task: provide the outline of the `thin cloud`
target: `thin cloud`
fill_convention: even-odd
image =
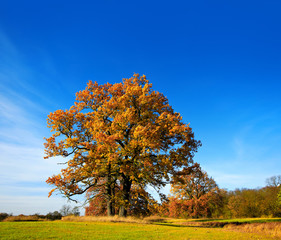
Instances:
[[[18,196],[16,197],[12,195],[2,195],[0,198],[0,212],[2,212],[13,213],[14,215],[23,214],[33,214],[38,213],[43,214],[47,214],[48,212],[59,211],[61,207],[65,204],[75,206],[75,205],[67,201],[66,199],[58,197],[54,197],[50,198],[42,196]],[[80,209],[80,210],[83,215],[83,209],[84,208]]]
[[[1,56],[0,75],[1,79],[0,88],[0,177],[1,180],[0,187],[1,194],[0,199],[0,212],[12,212],[15,214],[23,213],[28,214],[37,212],[46,213],[53,210],[58,210],[66,201],[60,197],[55,197],[47,198],[49,192],[51,188],[45,182],[48,177],[59,172],[62,166],[56,164],[61,159],[44,159],[43,137],[48,136],[49,132],[46,126],[46,119],[48,111],[47,107],[56,105],[53,100],[48,98],[41,92],[36,91],[36,87],[30,85],[26,79],[31,79],[36,77],[36,73],[30,71],[24,62],[22,57],[13,44],[4,33],[0,31],[0,46]],[[51,65],[49,59],[48,65]]]
[[[255,177],[251,175],[243,174],[226,174],[222,172],[211,172],[212,174],[217,176],[215,180],[219,183],[219,186],[228,186],[229,190],[233,190],[237,188],[237,186],[244,186],[248,188],[254,188],[258,187],[256,183],[255,184],[251,184],[255,181]]]
[[[57,172],[62,167],[54,163],[59,160],[57,159],[51,160],[43,158],[44,154],[43,147],[29,147],[17,145],[9,144],[5,144],[1,143],[0,146],[1,155],[0,168],[0,173],[2,181],[9,183],[25,181],[30,182],[40,182],[45,181],[48,177]]]

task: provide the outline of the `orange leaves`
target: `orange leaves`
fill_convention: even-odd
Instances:
[[[190,200],[191,199],[199,199],[209,193],[213,192],[217,187],[216,183],[215,182],[212,178],[208,176],[206,172],[201,169],[200,165],[196,163],[192,167],[186,168],[174,175],[172,183],[172,191],[177,198]]]
[[[124,79],[121,83],[100,85],[96,82],[89,81],[86,88],[76,94],[76,103],[68,110],[59,110],[49,114],[47,121],[50,128],[54,132],[52,136],[46,139],[45,148],[46,158],[56,156],[67,157],[68,167],[62,170],[61,174],[48,179],[49,184],[55,185],[57,189],[68,197],[83,191],[96,182],[97,179],[104,178],[110,173],[117,181],[126,180],[128,187],[133,182],[140,184],[151,184],[158,187],[164,185],[163,179],[169,180],[169,176],[177,169],[190,166],[194,154],[201,142],[195,140],[191,128],[182,122],[182,118],[179,113],[174,112],[173,108],[169,105],[168,100],[163,94],[152,90],[152,85],[147,79],[145,75],[134,74],[132,78]]]
[[[43,158],[47,159],[47,158],[56,156],[60,155],[64,155],[64,146],[63,141],[56,143],[55,139],[55,135],[51,136],[53,137],[47,138],[43,138],[47,141],[44,144],[45,148],[45,152],[46,156]]]
[[[49,198],[56,189],[55,188],[53,189],[49,192],[48,197]]]
[[[207,173],[202,170],[199,164],[194,164],[192,167],[186,168],[176,174],[173,178],[171,191],[174,195],[170,200],[169,206],[170,216],[177,217],[209,217],[213,205],[217,204],[218,194],[218,188],[215,182],[212,178],[208,177]]]

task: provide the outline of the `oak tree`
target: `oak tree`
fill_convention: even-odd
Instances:
[[[217,185],[213,178],[208,176],[207,172],[203,171],[202,169],[198,163],[193,164],[195,165],[185,168],[175,174],[173,178],[172,185],[172,191],[175,195],[177,198],[186,199],[191,199],[195,198],[199,199],[200,197],[213,190],[218,187],[217,186]]]
[[[170,211],[170,216],[174,217],[178,217],[177,214],[181,214],[186,217],[206,217],[210,216],[217,206],[213,205],[220,205],[223,203],[220,203],[221,199],[219,193],[219,189],[216,183],[212,177],[209,177],[207,173],[202,169],[198,163],[196,163],[190,167],[184,168],[176,173],[173,177],[171,188],[171,192],[175,195],[170,198],[170,203],[169,207]]]
[[[174,111],[163,94],[152,90],[152,85],[145,76],[136,75],[119,83],[113,84],[108,83],[100,85],[96,82],[89,81],[85,90],[78,92],[73,106],[66,110],[58,110],[49,114],[47,121],[49,127],[53,133],[51,137],[46,138],[45,148],[46,158],[58,156],[66,157],[66,166],[60,173],[49,178],[46,183],[56,186],[49,195],[56,189],[71,200],[75,195],[84,193],[90,188],[104,186],[107,198],[107,209],[111,215],[112,203],[115,196],[114,190],[116,183],[120,186],[119,199],[120,205],[119,212],[120,216],[126,216],[130,200],[132,185],[141,186],[151,185],[158,189],[170,181],[171,177],[183,168],[188,167],[193,163],[192,157],[201,143],[194,139],[194,134],[189,125],[184,123],[180,114]]]

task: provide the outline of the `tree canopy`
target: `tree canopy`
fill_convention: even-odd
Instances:
[[[169,214],[174,217],[179,216],[190,216],[198,218],[199,217],[208,217],[219,211],[217,211],[219,207],[223,205],[222,200],[221,192],[213,178],[208,176],[207,172],[203,171],[198,163],[193,164],[195,165],[183,169],[175,174],[171,183],[171,191],[174,195],[169,198],[170,202],[169,207]]]
[[[172,192],[177,198],[184,199],[192,199],[194,198],[198,199],[204,195],[212,191],[215,191],[218,187],[216,183],[213,178],[208,176],[207,172],[201,169],[200,165],[196,162],[193,166],[186,168],[185,168],[174,175],[172,183]]]
[[[85,90],[76,93],[76,100],[69,110],[58,110],[49,114],[47,121],[49,127],[53,133],[51,137],[46,138],[45,147],[46,158],[58,156],[66,157],[66,168],[62,169],[60,174],[48,178],[47,183],[55,186],[49,195],[56,189],[70,199],[75,195],[85,193],[87,190],[104,186],[107,198],[109,214],[112,214],[116,185],[118,186],[120,207],[119,214],[125,217],[130,197],[130,193],[133,185],[143,190],[148,184],[158,189],[170,182],[171,177],[181,170],[193,164],[193,157],[201,143],[194,139],[194,134],[189,125],[184,123],[180,114],[174,111],[163,94],[152,90],[152,84],[143,76],[136,74],[131,78],[125,79],[120,83],[112,84],[108,83],[100,85],[96,82],[89,81]]]

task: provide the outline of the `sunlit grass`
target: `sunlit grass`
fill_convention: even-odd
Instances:
[[[81,240],[84,239],[107,240],[116,239],[126,240],[143,239],[155,239],[170,240],[174,239],[181,240],[202,240],[211,239],[218,240],[237,239],[241,240],[256,239],[274,239],[268,236],[259,235],[251,233],[236,231],[232,231],[228,229],[220,228],[189,227],[183,226],[170,226],[150,224],[143,224],[119,222],[69,222],[59,221],[49,222],[0,222],[0,239],[70,239],[68,240],[77,239]]]

